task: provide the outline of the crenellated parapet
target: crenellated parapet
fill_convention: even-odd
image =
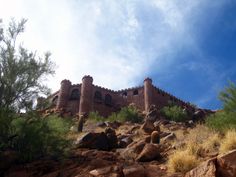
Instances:
[[[189,110],[194,110],[193,106],[188,103],[157,87],[152,84],[152,79],[148,78],[144,79],[143,85],[119,90],[114,90],[103,87],[97,85],[93,85],[93,78],[89,75],[85,75],[82,79],[82,83],[78,84],[73,84],[68,80],[61,80],[61,87],[59,91],[54,93],[50,97],[52,101],[56,106],[56,108],[60,110],[65,108],[65,110],[70,111],[74,114],[84,115],[88,115],[92,111],[97,111],[103,115],[107,116],[119,108],[126,106],[133,103],[141,110],[147,112],[150,106],[154,104],[158,107],[161,108],[167,105],[169,101],[170,101]]]

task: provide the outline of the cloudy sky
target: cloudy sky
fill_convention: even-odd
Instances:
[[[20,39],[26,48],[37,51],[38,56],[49,50],[52,54],[52,58],[57,65],[55,76],[47,81],[49,86],[55,91],[59,88],[61,79],[69,79],[74,83],[80,83],[83,75],[92,75],[96,84],[115,89],[119,89],[143,84],[143,79],[148,76],[152,78],[155,85],[173,94],[182,99],[193,103],[201,107],[215,109],[220,108],[221,105],[217,98],[219,91],[223,89],[228,80],[236,81],[236,0],[230,0],[144,0],[28,0],[0,0],[0,16],[5,24],[13,17],[17,20],[24,18],[28,19],[25,32]]]

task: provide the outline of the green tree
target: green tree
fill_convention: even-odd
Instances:
[[[206,120],[206,125],[211,128],[218,131],[223,132],[224,132],[230,129],[236,129],[236,87],[234,83],[233,82],[229,82],[229,86],[227,87],[222,91],[221,91],[219,95],[219,99],[223,102],[223,110],[219,111],[214,114],[210,115]]]
[[[24,32],[24,27],[27,20],[23,19],[18,23],[13,20],[10,23],[8,28],[0,30],[0,154],[6,150],[10,149],[16,151],[19,157],[18,162],[27,162],[47,155],[59,157],[70,144],[67,138],[67,134],[71,125],[71,121],[54,116],[43,118],[38,112],[31,109],[34,100],[41,94],[47,94],[49,89],[43,84],[44,77],[54,73],[53,64],[50,59],[50,53],[46,53],[43,58],[37,57],[35,53],[27,50],[22,45],[18,45],[17,39],[20,34]],[[22,109],[27,111],[23,114],[17,112]]]
[[[220,92],[219,98],[223,103],[223,107],[226,112],[232,112],[236,113],[236,87],[234,83],[233,82],[229,82],[229,86],[225,88],[222,92]]]
[[[37,57],[35,52],[29,51],[20,44],[19,45],[17,40],[20,34],[24,32],[26,20],[24,19],[17,23],[13,20],[9,23],[9,27],[5,29],[2,28],[0,31],[0,107],[7,109],[13,108],[15,111],[19,111],[21,109],[26,109],[32,107],[33,101],[40,93],[47,94],[50,90],[41,82],[46,78],[44,77],[54,73],[54,65],[51,60],[49,52],[45,53],[45,57]]]

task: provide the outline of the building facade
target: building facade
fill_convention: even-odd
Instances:
[[[101,115],[106,117],[114,112],[118,111],[123,107],[133,104],[140,110],[147,112],[150,105],[155,105],[160,109],[167,105],[171,102],[184,108],[191,113],[195,111],[195,108],[189,104],[162,90],[154,86],[150,78],[146,78],[142,86],[120,90],[116,91],[101,87],[93,84],[93,79],[90,75],[82,77],[82,83],[73,85],[71,83],[69,80],[65,80],[61,81],[61,85],[60,90],[51,95],[50,99],[52,104],[55,108],[60,110],[62,109],[72,113],[72,115],[78,114],[81,115],[88,114],[92,111],[97,111]]]

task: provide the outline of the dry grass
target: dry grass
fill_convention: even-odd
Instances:
[[[186,149],[187,150],[176,150],[174,154],[170,155],[168,163],[168,168],[170,172],[178,172],[185,173],[196,167],[199,163],[198,158],[197,160],[196,156],[191,153]]]
[[[227,131],[227,132],[223,140],[222,141],[220,148],[220,152],[223,153],[231,150],[236,149],[236,131],[234,130],[231,130]]]
[[[205,141],[202,145],[202,146],[206,151],[211,152],[219,151],[219,150],[221,139],[220,135],[217,133],[214,134]]]

